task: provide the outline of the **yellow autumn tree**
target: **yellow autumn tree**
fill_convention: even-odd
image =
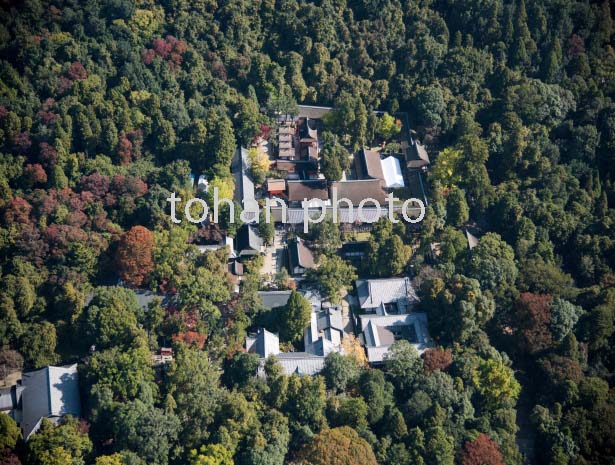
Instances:
[[[268,156],[260,146],[256,147],[251,147],[248,153],[251,163],[252,174],[255,182],[260,183],[264,182],[266,176],[269,171],[270,167],[270,161]]]
[[[444,188],[454,188],[461,181],[459,165],[460,165],[463,151],[451,148],[446,148],[440,152],[433,166],[430,176],[431,180],[438,180]]]
[[[363,366],[367,366],[368,363],[364,348],[362,347],[358,338],[351,334],[347,334],[342,341],[342,350],[345,355],[350,356],[354,358]]]

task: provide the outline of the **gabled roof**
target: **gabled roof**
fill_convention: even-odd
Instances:
[[[328,113],[334,108],[330,107],[318,106],[310,105],[298,105],[298,117],[304,117],[320,119],[321,118]]]
[[[300,376],[310,375],[314,375],[321,371],[324,367],[325,357],[307,353],[305,352],[287,352],[276,355],[276,358],[280,364],[285,375],[289,375],[296,374]]]
[[[251,163],[247,148],[241,147],[237,149],[232,167],[234,175],[236,188],[235,189],[235,200],[241,205],[243,209],[253,209],[256,202],[255,197],[255,187],[250,174]],[[244,212],[244,217],[248,222],[252,221],[256,218],[257,214],[251,211]]]
[[[478,245],[479,241],[479,238],[478,238],[472,234],[466,229],[465,231],[468,244],[468,248],[471,250]]]
[[[420,312],[413,312],[413,313],[401,315],[388,315],[384,316],[376,315],[359,315],[360,324],[363,330],[363,335],[369,363],[381,363],[396,338],[394,332],[400,333],[402,338],[407,338],[420,354],[427,348],[431,347],[433,344],[428,331],[428,322],[426,313]]]
[[[314,256],[311,250],[307,247],[302,239],[298,238],[294,241],[291,241],[288,246],[289,256],[291,268],[291,273],[293,268],[297,266],[305,269],[309,269],[314,268],[315,264]]]
[[[268,331],[264,328],[260,328],[256,334],[256,335],[248,337],[246,340],[246,350],[250,353],[254,353],[258,354],[260,358],[266,358],[270,355],[276,355],[280,352],[278,335]]]
[[[342,312],[340,308],[334,308],[330,307],[325,309],[318,315],[317,324],[319,331],[324,331],[328,329],[332,329],[340,331],[344,330],[343,326],[343,321]]]
[[[77,364],[59,367],[50,366],[28,373],[23,373],[22,384],[25,388],[22,394],[22,420],[21,424],[24,438],[28,439],[30,435],[36,431],[40,425],[40,420],[44,417],[61,417],[68,414],[78,417],[81,415],[81,407],[79,393]]]
[[[355,281],[360,305],[362,309],[371,309],[380,307],[385,304],[402,302],[406,305],[411,305],[418,302],[418,298],[410,282],[409,278],[406,277],[402,278],[377,279],[359,280]]]
[[[430,160],[427,151],[423,145],[416,140],[412,139],[411,142],[411,146],[410,148],[406,142],[402,143],[402,148],[406,157],[406,161],[408,168],[416,169],[425,167],[430,164]]]
[[[237,251],[239,255],[253,255],[261,252],[263,244],[262,240],[257,234],[255,229],[252,225],[244,224],[238,231],[236,240],[237,246]]]
[[[381,185],[381,180],[377,179],[368,179],[364,180],[341,181],[332,183],[331,188],[337,189],[337,199],[348,198],[353,204],[356,209],[361,201],[367,198],[371,198],[377,200],[382,206],[385,204],[387,195]],[[373,207],[373,203],[367,203],[365,208]]]
[[[140,307],[144,310],[147,310],[150,303],[154,302],[157,299],[159,299],[162,306],[168,305],[170,300],[168,295],[161,294],[155,293],[151,290],[139,289],[135,289],[135,294]]]
[[[379,152],[365,149],[363,149],[362,156],[362,161],[363,177],[368,177],[374,179],[384,179],[384,176],[381,163],[381,157]]]
[[[304,181],[287,181],[288,189],[288,197],[289,201],[296,201],[300,202],[307,198],[309,200],[313,199],[328,200],[329,197],[326,180],[308,180]]]
[[[261,298],[263,307],[270,310],[275,308],[284,307],[287,303],[291,294],[291,290],[285,291],[259,291],[258,293]]]

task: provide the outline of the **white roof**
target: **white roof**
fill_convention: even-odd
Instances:
[[[387,188],[401,188],[405,187],[404,179],[399,160],[396,157],[390,156],[381,160],[381,164],[385,183]]]
[[[81,413],[78,380],[77,364],[61,367],[49,366],[33,372],[23,374],[22,383],[25,388],[22,395],[23,414],[21,426],[26,439],[38,429],[41,419],[45,417],[58,418],[68,414],[79,417]]]

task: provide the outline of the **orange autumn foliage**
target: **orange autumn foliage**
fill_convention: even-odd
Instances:
[[[462,465],[505,465],[504,459],[497,443],[492,440],[487,434],[480,434],[472,441],[466,442],[464,448],[461,459]]]
[[[136,286],[140,286],[148,275],[154,270],[153,257],[154,237],[153,233],[143,226],[134,226],[124,234],[120,241],[117,251],[115,261],[120,278],[130,285]]]

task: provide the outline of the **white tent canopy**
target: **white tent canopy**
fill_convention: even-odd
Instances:
[[[387,188],[401,188],[405,187],[403,176],[400,163],[398,159],[392,156],[390,156],[381,160],[382,169],[385,183]]]

